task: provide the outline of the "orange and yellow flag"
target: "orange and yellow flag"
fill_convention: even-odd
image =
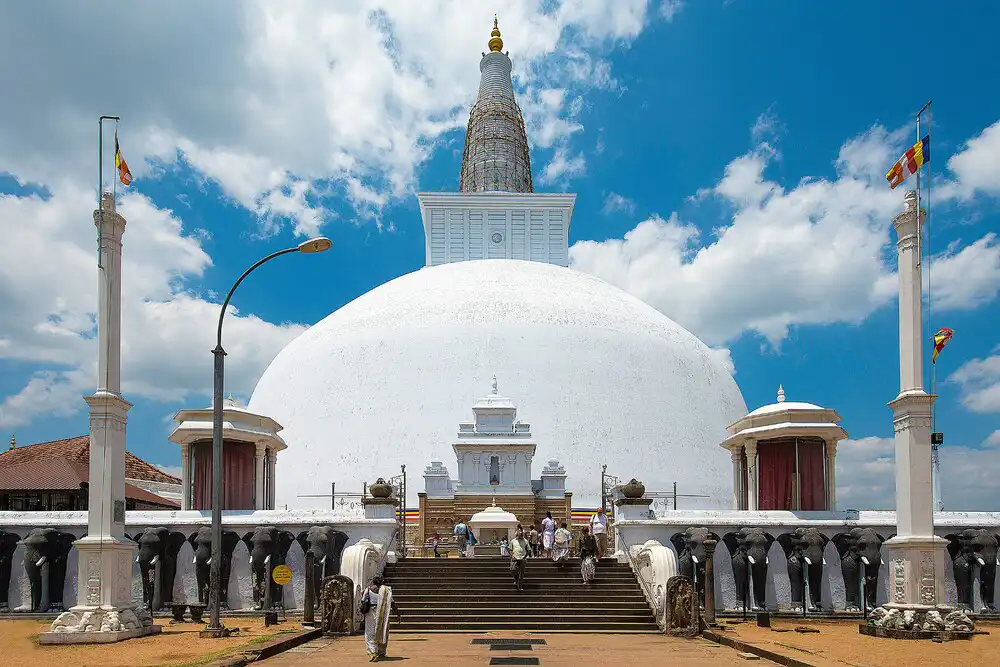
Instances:
[[[125,186],[130,185],[133,179],[132,175],[124,158],[122,157],[118,140],[117,129],[115,135],[115,165],[118,171],[120,180]]]

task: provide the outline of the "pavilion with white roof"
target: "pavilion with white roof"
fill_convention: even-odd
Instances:
[[[733,465],[733,508],[740,510],[832,510],[836,508],[835,483],[835,463],[837,443],[849,436],[839,424],[842,418],[837,412],[811,403],[787,401],[783,387],[779,385],[776,403],[759,407],[726,428],[729,435],[720,445],[730,451]]]

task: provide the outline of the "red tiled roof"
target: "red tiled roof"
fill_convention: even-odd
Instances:
[[[0,468],[27,463],[63,459],[89,467],[89,434],[70,438],[19,447],[0,453]],[[162,471],[133,454],[126,452],[125,468],[126,478],[170,484],[180,484],[181,480]]]
[[[89,474],[89,467],[62,457],[38,461],[31,461],[8,465],[0,460],[0,490],[13,491],[43,490],[48,491],[79,490],[81,483],[87,482]]]

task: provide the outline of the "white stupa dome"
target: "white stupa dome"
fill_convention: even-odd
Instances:
[[[649,491],[667,491],[675,480],[681,493],[708,494],[709,500],[689,499],[690,506],[728,507],[732,497],[730,455],[718,445],[727,437],[726,426],[748,412],[735,381],[701,341],[647,304],[591,275],[545,263],[503,259],[459,262],[424,268],[381,285],[337,310],[290,343],[269,365],[254,392],[248,408],[282,423],[288,448],[282,455],[277,476],[277,503],[296,507],[323,506],[330,501],[301,499],[300,495],[325,493],[335,481],[338,491],[360,491],[363,482],[398,474],[400,463],[407,466],[411,505],[423,486],[422,473],[431,460],[444,461],[456,477],[452,448],[459,422],[471,419],[471,405],[488,390],[495,373],[504,395],[512,397],[521,420],[529,422],[538,446],[534,476],[539,477],[542,461],[557,459],[566,469],[574,506],[597,506],[600,496],[601,464],[607,463],[609,474],[642,480]]]

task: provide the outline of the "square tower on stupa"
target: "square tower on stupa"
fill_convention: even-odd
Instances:
[[[519,259],[568,266],[568,233],[576,195],[560,193],[534,193],[529,150],[522,112],[516,102],[511,78],[512,62],[503,48],[503,41],[495,18],[487,53],[483,54],[480,64],[481,78],[477,99],[471,110],[466,134],[460,178],[460,191],[455,193],[419,193],[418,198],[425,232],[426,266],[479,259]]]

